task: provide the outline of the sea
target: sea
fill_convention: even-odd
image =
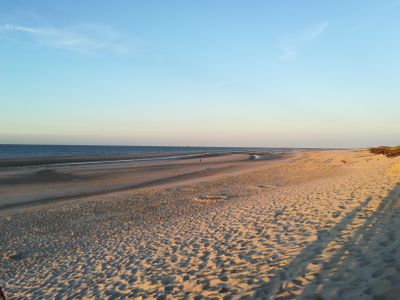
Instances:
[[[118,155],[141,154],[159,154],[157,153],[168,155],[168,153],[183,153],[187,154],[194,153],[205,153],[209,154],[218,153],[224,153],[247,152],[251,151],[255,152],[259,151],[273,153],[279,153],[297,150],[293,148],[265,148],[233,147],[202,147],[180,146],[113,146],[91,145],[38,145],[4,144],[0,144],[0,158],[32,158],[50,157],[83,156],[98,156],[102,155],[107,156]]]

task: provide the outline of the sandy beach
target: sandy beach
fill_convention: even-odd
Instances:
[[[0,173],[0,285],[8,299],[286,299],[398,299],[400,291],[400,158],[389,158],[362,150],[332,150],[328,151],[302,151],[253,161],[246,153],[177,160],[90,166],[65,166],[38,168],[3,169]]]

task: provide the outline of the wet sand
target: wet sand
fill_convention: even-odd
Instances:
[[[1,199],[11,197],[20,190],[19,197],[25,199],[23,204],[0,209],[1,284],[6,295],[9,299],[31,298],[40,299],[55,298],[132,299],[136,298],[189,299],[398,299],[400,277],[400,160],[370,155],[365,151],[319,151],[295,153],[279,160],[265,161],[252,161],[244,156],[227,156],[214,158],[204,167],[198,161],[170,162],[158,171],[157,165],[129,166],[93,171],[56,169],[45,175],[49,180],[32,182],[31,174],[8,174],[2,179],[13,177],[16,181],[0,184]],[[59,195],[67,190],[73,195],[62,200],[36,204],[26,200],[29,195]],[[81,175],[82,185],[74,190],[70,179]],[[95,187],[106,185],[111,180],[110,186],[119,190],[96,191]],[[86,187],[96,193],[89,195],[81,194]],[[148,182],[139,188],[125,184]],[[3,205],[10,200],[2,200]]]
[[[23,206],[28,207],[63,201],[74,201],[83,197],[98,195],[113,192],[127,190],[134,190],[158,186],[168,186],[203,180],[229,173],[233,174],[262,165],[264,160],[279,160],[291,154],[264,154],[257,160],[252,160],[251,154],[238,153],[236,154],[196,154],[194,158],[192,154],[183,155],[178,159],[135,160],[124,161],[112,159],[108,157],[106,162],[100,158],[93,163],[87,163],[94,157],[71,157],[67,160],[58,157],[59,161],[63,160],[62,164],[54,164],[53,157],[51,165],[47,159],[39,158],[34,159],[35,163],[21,168],[14,160],[9,161],[8,167],[0,171],[0,209],[10,209]],[[24,164],[31,160],[22,159],[20,163]],[[17,166],[10,167],[10,164],[17,164]],[[72,165],[69,159],[74,160]],[[164,156],[156,156],[161,159]]]
[[[4,169],[8,168],[21,167],[48,166],[73,164],[77,165],[94,164],[104,164],[105,162],[109,163],[121,161],[128,163],[130,162],[152,160],[164,160],[176,157],[183,158],[181,159],[196,157],[196,158],[221,156],[226,154],[222,153],[214,153],[192,152],[194,151],[187,152],[181,151],[179,152],[171,152],[149,153],[125,154],[104,155],[66,156],[31,157],[8,158],[4,157],[0,157],[0,168]]]

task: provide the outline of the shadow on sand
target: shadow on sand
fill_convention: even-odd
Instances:
[[[255,298],[272,299],[314,299],[318,300],[327,299],[400,299],[400,271],[399,246],[400,234],[397,229],[400,224],[400,184],[398,183],[380,203],[379,207],[371,214],[372,209],[369,205],[373,197],[368,197],[360,205],[344,216],[342,220],[329,230],[318,232],[318,239],[310,244],[286,266],[278,272],[268,284],[256,290],[254,294]]]

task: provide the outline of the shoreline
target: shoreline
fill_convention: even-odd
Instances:
[[[18,167],[36,167],[77,165],[111,163],[120,163],[151,160],[172,159],[182,159],[186,157],[206,157],[210,155],[222,155],[218,153],[209,153],[197,152],[193,153],[189,152],[166,152],[164,153],[151,153],[129,154],[100,155],[70,156],[60,156],[36,157],[0,158],[0,169],[8,169]]]
[[[214,153],[210,154],[171,156],[163,160],[164,156],[141,160],[137,159],[125,160],[97,161],[89,164],[85,163],[76,163],[45,165],[38,165],[25,168],[11,168],[0,170],[0,211],[20,209],[41,206],[81,198],[125,191],[167,186],[181,185],[190,182],[202,181],[217,177],[228,172],[234,174],[243,170],[253,168],[258,164],[268,161],[278,161],[291,155],[289,154],[259,154],[258,158],[254,159],[251,154],[243,153]]]
[[[226,151],[217,147],[213,151],[203,150],[189,150],[169,151],[147,152],[141,152],[126,154],[98,154],[76,155],[61,155],[39,156],[28,156],[24,155],[17,157],[0,156],[0,171],[9,169],[23,167],[60,166],[93,164],[114,163],[123,163],[147,161],[158,160],[167,160],[197,158],[203,158],[233,154],[246,154],[263,157],[264,156],[307,151],[340,151],[349,149],[321,148],[247,148],[226,147]],[[99,148],[104,146],[95,146]],[[20,145],[23,146],[31,146],[29,145]]]

